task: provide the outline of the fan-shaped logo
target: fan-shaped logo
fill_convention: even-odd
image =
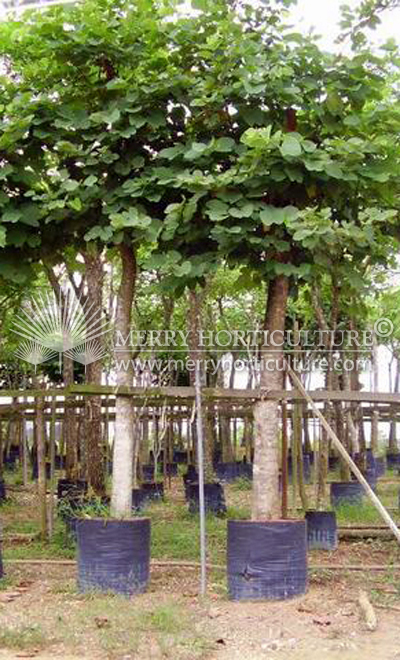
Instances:
[[[26,308],[21,308],[21,315],[17,315],[13,323],[12,331],[25,339],[16,350],[16,356],[36,366],[53,359],[58,355],[60,362],[63,354],[86,366],[107,356],[102,337],[111,330],[110,324],[102,316],[101,311],[87,301],[77,297],[69,289],[59,301],[56,296],[49,294],[32,299]]]

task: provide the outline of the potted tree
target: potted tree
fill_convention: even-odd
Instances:
[[[207,96],[208,87],[194,89],[193,104],[207,109],[219,138],[210,140],[202,122],[192,127],[191,140],[160,153],[172,165],[171,183],[180,193],[183,222],[177,222],[177,204],[167,209],[166,224],[170,228],[161,248],[172,247],[181,255],[182,272],[186,281],[204,274],[217,257],[242,266],[246,274],[265,282],[266,302],[263,340],[260,347],[260,388],[254,409],[255,435],[252,517],[251,521],[228,521],[228,590],[232,599],[283,599],[304,593],[307,587],[307,541],[305,520],[282,520],[278,485],[279,471],[278,453],[279,401],[285,360],[283,350],[287,305],[292,287],[316,273],[317,277],[342,259],[342,268],[360,283],[360,265],[367,255],[374,262],[386,263],[390,252],[388,237],[396,214],[385,196],[399,156],[390,146],[393,136],[389,118],[392,113],[390,103],[385,106],[385,115],[379,114],[379,123],[369,108],[376,101],[385,103],[385,77],[374,74],[366,61],[361,65],[356,56],[336,58],[321,51],[311,39],[292,35],[267,12],[257,12],[257,30],[245,29],[238,17],[229,35],[239,61],[243,63],[237,70],[230,57],[231,49],[218,53],[218,66],[209,55],[208,74],[218,92],[214,101]],[[290,74],[278,62],[290,62]],[[251,33],[252,50],[247,44]],[[349,199],[354,200],[349,211]]]

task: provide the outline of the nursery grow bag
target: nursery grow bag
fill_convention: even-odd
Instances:
[[[376,457],[375,460],[375,469],[377,478],[379,478],[385,474],[386,470],[386,463],[384,457]]]
[[[176,477],[178,474],[178,466],[176,462],[172,463],[167,463],[165,467],[166,467],[166,475],[172,477]],[[164,467],[161,463],[159,466],[158,474],[163,474],[164,472]]]
[[[183,477],[184,481],[196,481],[198,478],[198,473],[195,465],[189,464],[188,467],[187,471]]]
[[[228,483],[235,481],[239,477],[239,473],[238,466],[236,462],[229,462],[225,463],[218,463],[215,468],[215,473],[216,471],[217,478]]]
[[[97,590],[105,592],[109,591],[129,596],[135,594],[143,593],[147,587],[149,576],[150,554],[150,520],[146,518],[138,518],[119,520],[110,520],[98,518],[91,519],[80,519],[76,528],[78,545],[78,588],[81,593]]]
[[[312,510],[307,512],[305,517],[307,524],[307,535],[308,549],[318,549],[331,551],[336,549],[338,545],[337,525],[335,512],[319,511]]]
[[[330,492],[330,499],[332,507],[337,507],[344,504],[361,504],[364,499],[364,490],[362,485],[357,481],[353,481],[351,482],[337,482],[331,483]]]
[[[75,497],[78,495],[82,496],[86,493],[88,489],[88,485],[87,481],[83,480],[79,480],[59,479],[57,483],[57,499],[68,499],[71,497]]]
[[[1,477],[0,479],[0,503],[5,501],[6,499],[6,492],[5,483],[3,479]]]
[[[227,512],[223,488],[220,483],[204,483],[205,512],[219,515],[224,514]],[[189,512],[194,514],[199,512],[199,483],[190,483],[187,487],[187,499],[189,503]]]
[[[239,463],[237,464],[238,474],[239,478],[243,478],[251,480],[253,477],[253,464],[251,463]]]
[[[66,526],[67,535],[76,542],[77,540],[77,526],[79,523],[81,519],[76,517],[72,515],[65,515],[64,519]]]
[[[142,476],[144,481],[153,481],[154,477],[155,469],[154,464],[145,464],[141,466],[141,468]]]
[[[3,458],[3,465],[4,469],[9,470],[15,470],[16,466],[16,457],[14,456],[8,456]]]
[[[160,500],[164,498],[164,484],[161,482],[153,483],[142,483],[141,489],[149,500]]]
[[[148,493],[140,488],[138,489],[132,489],[132,509],[135,511],[141,511],[145,505],[147,501],[149,501]]]
[[[304,594],[307,589],[307,540],[305,520],[280,520],[264,522],[229,520],[228,525],[227,552],[227,572],[229,597],[233,600],[285,600]]]
[[[377,485],[377,477],[376,470],[375,468],[371,468],[364,471],[362,471],[362,473],[364,477],[372,489],[375,490]],[[351,476],[352,481],[356,481],[357,479],[356,477],[353,473]]]
[[[36,459],[33,463],[32,468],[32,480],[37,480],[38,478],[38,463]],[[46,474],[46,479],[49,480],[51,476],[51,464],[48,462],[46,462],[45,470]]]
[[[388,453],[386,456],[388,469],[389,468],[398,467],[400,467],[400,454]]]
[[[64,469],[65,465],[65,458],[64,456],[56,455],[55,458],[55,469],[58,470]]]
[[[188,463],[187,462],[187,452],[182,450],[174,450],[173,453],[173,462],[180,464]]]
[[[328,469],[331,470],[335,470],[339,465],[339,458],[336,456],[329,456],[328,459]]]

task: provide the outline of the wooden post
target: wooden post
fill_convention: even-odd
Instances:
[[[343,445],[313,401],[307,393],[298,377],[288,365],[288,369],[291,380],[308,402],[320,421],[327,434],[331,439],[338,452],[356,477],[363,487],[368,497],[380,514],[383,520],[388,524],[400,545],[400,531],[391,517],[381,503],[357,466],[351,458]]]
[[[23,412],[21,418],[21,433],[22,455],[22,462],[23,480],[23,484],[26,488],[28,484],[28,457],[27,436],[26,421],[25,416],[25,412]]]
[[[43,394],[36,397],[36,426],[37,448],[38,476],[38,489],[39,501],[40,523],[40,534],[42,541],[47,541],[47,507],[46,496],[47,492],[46,483],[46,455],[44,431],[44,399]]]
[[[55,401],[55,397],[52,397],[51,402],[51,410],[50,433],[50,493],[48,517],[48,538],[51,539],[54,531],[54,509],[55,487],[55,450],[56,446],[55,439],[56,410]]]
[[[287,518],[288,512],[288,444],[287,421],[287,405],[286,401],[282,401],[282,517],[283,519]]]

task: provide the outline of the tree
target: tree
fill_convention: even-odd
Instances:
[[[203,106],[208,129],[199,121],[192,124],[188,138],[161,152],[159,156],[169,163],[168,181],[177,191],[178,201],[168,207],[160,244],[164,244],[164,259],[158,256],[157,263],[172,270],[181,282],[200,281],[221,255],[236,265],[240,262],[268,285],[264,328],[270,337],[284,332],[290,281],[307,281],[315,268],[330,269],[340,253],[344,267],[351,273],[364,258],[386,262],[391,244],[387,234],[394,233],[398,214],[396,170],[399,156],[394,127],[399,125],[399,110],[394,98],[388,99],[385,77],[388,62],[365,54],[339,58],[322,52],[312,41],[290,33],[281,25],[271,27],[260,13],[257,17],[259,31],[240,32],[247,19],[232,28],[230,49],[221,49],[222,36],[216,27],[218,49],[210,50],[206,79],[194,87],[190,107]],[[263,397],[255,407],[256,435],[253,512],[255,520],[279,516],[278,477],[278,403]],[[281,389],[282,348],[267,340],[262,349],[264,363],[261,378],[262,389]],[[235,56],[242,66],[234,66]]]

